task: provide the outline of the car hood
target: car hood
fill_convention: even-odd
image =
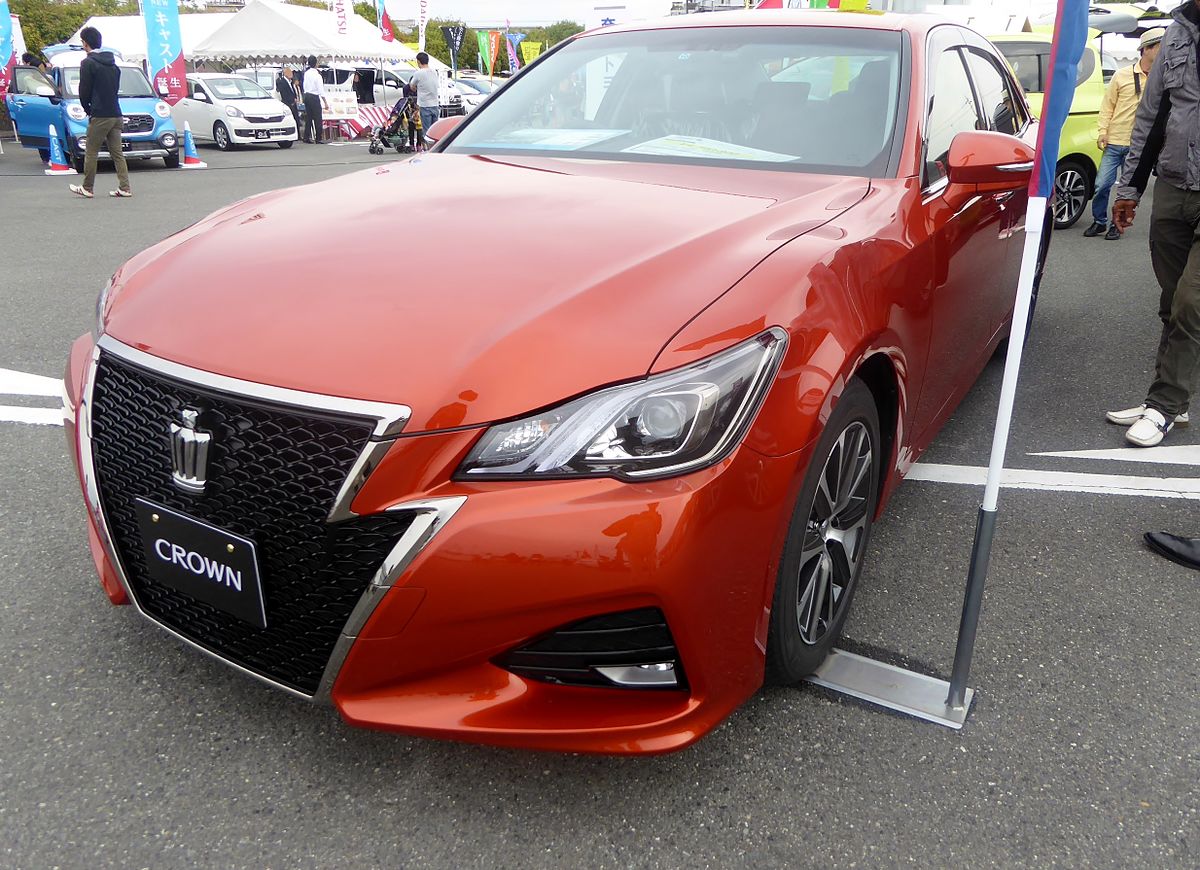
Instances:
[[[232,106],[241,110],[244,114],[253,116],[290,114],[290,110],[282,103],[274,99],[263,98],[250,100],[228,100],[220,102],[222,106]]]
[[[777,172],[558,159],[505,159],[441,154],[372,169],[313,185],[263,194],[226,208],[133,258],[115,275],[104,330],[115,338],[161,358],[228,376],[320,394],[405,404],[414,410],[407,432],[486,423],[524,413],[603,385],[644,375],[670,337],[783,243],[833,219],[867,194],[868,179]],[[469,250],[460,246],[456,230],[479,220],[493,225]]]

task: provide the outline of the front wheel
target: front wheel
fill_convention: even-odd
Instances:
[[[277,143],[278,147],[285,150],[291,148],[294,143],[290,141],[282,141]]]
[[[214,141],[218,150],[223,151],[229,151],[232,147],[232,141],[228,129],[223,122],[218,121],[214,124],[213,133]]]
[[[878,411],[872,393],[859,379],[852,379],[838,401],[814,451],[799,494],[780,565],[772,609],[767,652],[767,680],[773,683],[792,684],[815,671],[825,659],[841,634],[851,603],[865,555],[877,502],[880,470],[882,461]]]
[[[1065,229],[1074,225],[1083,214],[1092,196],[1092,182],[1089,174],[1082,163],[1074,159],[1067,159],[1060,162],[1056,168],[1054,210],[1054,229]]]

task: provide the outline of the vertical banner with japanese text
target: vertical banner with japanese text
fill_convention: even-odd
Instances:
[[[586,120],[594,120],[601,102],[624,55],[607,54],[585,65],[585,85],[584,116]],[[626,23],[629,16],[625,5],[618,3],[608,3],[601,5],[596,5],[585,23],[586,30]]]
[[[377,18],[377,25],[380,31],[383,40],[389,42],[394,41],[394,35],[390,18],[385,7],[384,0],[376,0]]]
[[[418,35],[418,46],[420,51],[426,50],[426,34],[429,18],[428,0],[419,0]]]
[[[506,36],[510,68],[514,73],[521,68],[521,61],[518,52],[518,47],[527,35],[523,33],[508,33]]]
[[[486,68],[490,77],[492,75],[494,67],[494,59],[491,53],[489,39],[487,33],[483,31],[477,31],[478,50],[480,57],[480,71]]]
[[[178,0],[141,0],[143,18],[147,36],[147,61],[155,93],[172,106],[186,96],[186,71],[182,48],[178,14]]]
[[[525,41],[520,45],[521,54],[524,64],[527,65],[537,58],[540,54],[544,44],[540,42]]]
[[[7,0],[0,0],[0,98],[7,93],[16,59],[16,53],[13,37],[14,27]]]
[[[458,62],[458,55],[462,47],[466,29],[465,25],[459,24],[450,26],[442,26],[441,29],[443,36],[451,55],[451,61],[452,75],[457,78]]]
[[[489,41],[489,54],[490,60],[489,75],[491,75],[500,56],[501,49],[501,45],[503,41],[503,33],[500,31],[491,31],[488,33]]]

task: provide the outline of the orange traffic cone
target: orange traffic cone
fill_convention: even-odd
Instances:
[[[51,124],[49,128],[50,156],[50,166],[43,171],[48,175],[77,175],[75,171],[67,162],[60,142],[55,127]]]
[[[192,135],[189,122],[185,121],[183,137],[184,139],[184,152],[182,164],[182,168],[187,169],[206,169],[208,164],[200,160]]]

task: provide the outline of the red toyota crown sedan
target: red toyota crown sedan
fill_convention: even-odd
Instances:
[[[587,33],[544,55],[466,120],[441,122],[436,153],[312,185],[255,196],[216,213],[128,261],[100,296],[96,332],[74,344],[67,372],[69,428],[88,509],[91,548],[106,593],[195,647],[288,692],[332,704],[353,725],[514,746],[589,752],[660,753],[697,741],[768,680],[790,683],[815,670],[840,636],[878,512],[1006,336],[1013,306],[1035,128],[1018,85],[988,41],[937,19],[820,11],[704,15]],[[335,245],[292,246],[296,216],[315,215],[364,239],[403,239],[420,276],[374,257],[343,258]],[[464,253],[448,231],[467,214],[490,219],[494,229]]]

